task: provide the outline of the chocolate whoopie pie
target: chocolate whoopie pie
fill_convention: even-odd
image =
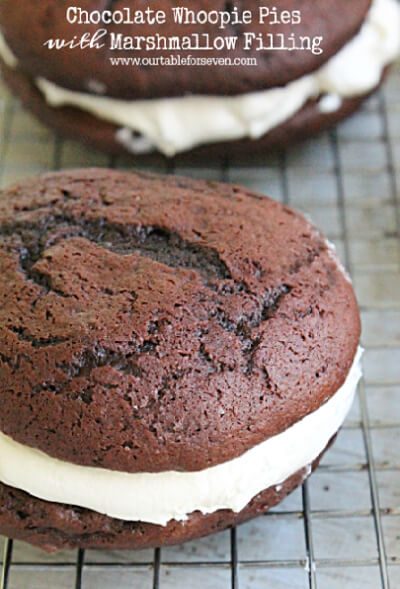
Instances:
[[[351,404],[360,375],[360,318],[352,286],[329,243],[304,217],[281,204],[240,187],[174,177],[95,169],[48,174],[2,191],[0,202],[0,465],[0,533],[52,550],[68,547],[137,548],[176,543],[220,530],[269,510],[306,478],[339,429]]]
[[[260,2],[191,1],[190,10],[194,13],[223,14],[231,20],[221,28],[221,21],[211,24],[176,24],[171,16],[177,3],[172,0],[160,0],[151,3],[152,10],[163,10],[169,17],[166,23],[158,25],[118,24],[121,20],[134,24],[136,10],[124,0],[109,3],[84,0],[76,8],[56,0],[29,3],[4,0],[0,4],[0,24],[3,34],[0,45],[1,64],[5,78],[11,88],[40,119],[61,133],[87,142],[114,154],[127,152],[136,156],[157,152],[170,156],[189,151],[209,156],[246,153],[285,146],[328,127],[353,112],[380,83],[387,68],[400,52],[400,6],[396,0],[340,0],[302,1],[300,6],[292,0],[276,0],[267,18],[259,19]],[[104,47],[48,49],[49,39],[79,40],[85,32]],[[236,49],[204,49],[200,51],[185,49],[184,41],[189,38],[194,46],[197,36],[224,44],[229,37],[236,40]],[[164,64],[156,65],[148,61],[153,57],[169,59],[172,55],[181,59],[190,58],[219,59],[208,66]],[[115,63],[115,57],[142,60],[124,65]],[[146,41],[157,36],[158,50],[149,50]],[[250,23],[243,18],[248,10],[254,15]],[[167,44],[172,37],[178,50],[172,50]],[[226,65],[232,59],[239,59],[240,65]],[[95,37],[100,29],[105,36]]]

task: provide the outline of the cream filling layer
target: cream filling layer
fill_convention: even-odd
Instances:
[[[73,106],[120,127],[115,138],[133,153],[146,153],[157,149],[169,157],[203,144],[247,138],[258,139],[272,129],[287,120],[302,108],[309,99],[323,96],[320,106],[321,112],[331,112],[340,108],[342,98],[358,96],[369,92],[379,83],[383,70],[400,52],[400,6],[397,0],[373,0],[371,8],[359,33],[319,70],[294,81],[283,87],[231,97],[221,96],[187,96],[175,98],[129,101],[73,91],[63,88],[43,78],[37,78],[36,83],[49,105],[54,107]],[[11,67],[16,67],[15,58],[3,40],[0,44],[0,54]]]
[[[70,504],[90,509],[119,519],[165,525],[171,520],[184,520],[192,512],[212,513],[220,509],[229,509],[239,513],[259,492],[272,486],[279,485],[298,470],[308,467],[323,450],[342,424],[352,404],[361,373],[361,349],[359,349],[352,367],[344,384],[324,405],[283,432],[268,439],[231,461],[197,472],[126,473],[93,467],[83,467],[53,458],[40,451],[20,444],[0,433],[0,479],[3,483],[25,491],[36,497],[49,501]]]

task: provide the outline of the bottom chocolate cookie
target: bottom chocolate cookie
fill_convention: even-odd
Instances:
[[[239,513],[228,510],[220,510],[210,514],[192,513],[186,521],[171,521],[165,526],[139,522],[129,522],[116,519],[83,508],[43,501],[16,489],[0,484],[0,533],[11,538],[25,541],[51,552],[63,549],[85,548],[100,549],[143,549],[178,544],[217,532],[246,521],[264,513],[276,505],[305,480],[318,465],[323,455],[335,438],[333,438],[324,451],[311,465],[298,471],[281,484],[267,489],[259,494]]]
[[[69,138],[82,141],[95,148],[113,155],[128,154],[143,161],[151,159],[160,154],[133,154],[117,139],[119,127],[73,107],[54,108],[48,105],[40,91],[28,77],[19,70],[11,69],[0,60],[3,76],[13,93],[20,98],[25,107],[30,110],[46,125],[62,135]],[[178,156],[179,161],[194,161],[206,158],[223,158],[227,156],[235,156],[252,155],[270,150],[281,149],[315,135],[333,126],[356,111],[373,92],[368,94],[343,100],[339,108],[331,112],[322,112],[317,99],[307,102],[305,106],[288,120],[273,129],[258,140],[247,139],[203,145]]]

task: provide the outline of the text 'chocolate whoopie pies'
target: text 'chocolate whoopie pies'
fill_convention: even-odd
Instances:
[[[304,480],[337,433],[351,405],[360,375],[359,315],[353,289],[330,244],[303,216],[276,202],[236,186],[171,177],[94,169],[47,174],[2,191],[0,202],[0,444],[0,533],[53,550],[68,547],[135,548],[172,544],[217,531],[267,511]]]
[[[138,156],[155,152],[171,156],[189,151],[208,156],[249,153],[287,145],[327,128],[353,112],[379,85],[387,68],[400,53],[400,7],[397,0],[304,0],[300,5],[292,0],[276,0],[274,4],[275,18],[260,20],[256,16],[261,4],[255,0],[214,1],[190,2],[191,12],[222,13],[231,18],[223,28],[213,22],[181,24],[172,15],[177,3],[172,0],[159,0],[151,3],[152,10],[161,9],[169,17],[164,24],[132,24],[132,4],[122,0],[113,1],[110,10],[105,10],[103,2],[84,0],[71,13],[71,4],[52,0],[30,3],[3,0],[0,4],[0,62],[6,81],[15,94],[44,122],[62,134],[82,140],[111,153],[128,153]],[[184,40],[204,36],[235,41],[235,49],[204,49],[198,52],[184,48]],[[178,59],[193,60],[192,65],[156,63],[161,59]],[[151,50],[145,45],[149,38],[158,40],[160,48]],[[271,39],[290,46],[263,48]],[[56,40],[74,41],[79,46],[54,45]],[[297,13],[297,20],[278,19],[280,15]],[[76,42],[87,34],[95,46]],[[248,11],[253,14],[253,19],[234,21]],[[210,60],[207,66],[197,65],[196,58]],[[118,16],[130,15],[121,25]],[[173,40],[174,48],[168,47],[169,38]]]

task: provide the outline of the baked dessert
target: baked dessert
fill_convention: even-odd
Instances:
[[[360,375],[359,314],[353,289],[330,244],[303,216],[276,202],[240,187],[174,177],[90,169],[49,174],[3,190],[0,200],[0,390],[0,533],[53,550],[68,547],[137,548],[176,543],[219,530],[260,514],[276,504],[307,477],[339,429],[352,402]]]
[[[307,0],[301,4],[300,21],[294,19],[299,7],[292,0],[277,0],[274,4],[276,13],[261,21],[255,16],[250,24],[235,21],[249,9],[256,15],[259,2],[191,2],[190,9],[231,15],[231,21],[223,29],[217,24],[176,25],[171,18],[163,25],[116,24],[123,18],[131,23],[137,11],[122,0],[109,3],[84,1],[67,16],[67,6],[55,0],[46,0],[26,5],[9,0],[0,3],[0,22],[3,35],[0,45],[1,63],[5,79],[17,96],[44,122],[62,134],[84,140],[96,147],[114,154],[128,152],[136,156],[157,152],[170,156],[190,151],[209,156],[250,153],[287,145],[327,128],[354,111],[368,95],[378,87],[388,66],[400,52],[400,6],[396,0],[342,0],[314,2]],[[224,43],[229,36],[237,41],[236,50],[221,49],[185,50],[183,38],[195,39],[197,34]],[[148,59],[177,56],[181,59],[204,58],[223,60],[204,67],[193,65],[155,65]],[[179,50],[147,50],[144,39],[157,37],[160,47],[164,47],[157,35],[166,43],[171,37]],[[56,39],[75,40],[79,46],[74,48],[49,49],[48,41]],[[163,9],[168,16],[176,5],[173,0],[160,0],[151,4],[153,9]],[[104,47],[82,49],[78,42],[84,33]],[[254,60],[228,66],[224,59]],[[146,60],[142,62],[115,62],[121,58]],[[270,50],[258,50],[268,42],[272,42]],[[293,17],[284,23],[285,10]],[[279,43],[292,50],[279,51]],[[104,37],[95,37],[98,31],[106,32]],[[27,36],[27,15],[29,15],[29,32]]]

